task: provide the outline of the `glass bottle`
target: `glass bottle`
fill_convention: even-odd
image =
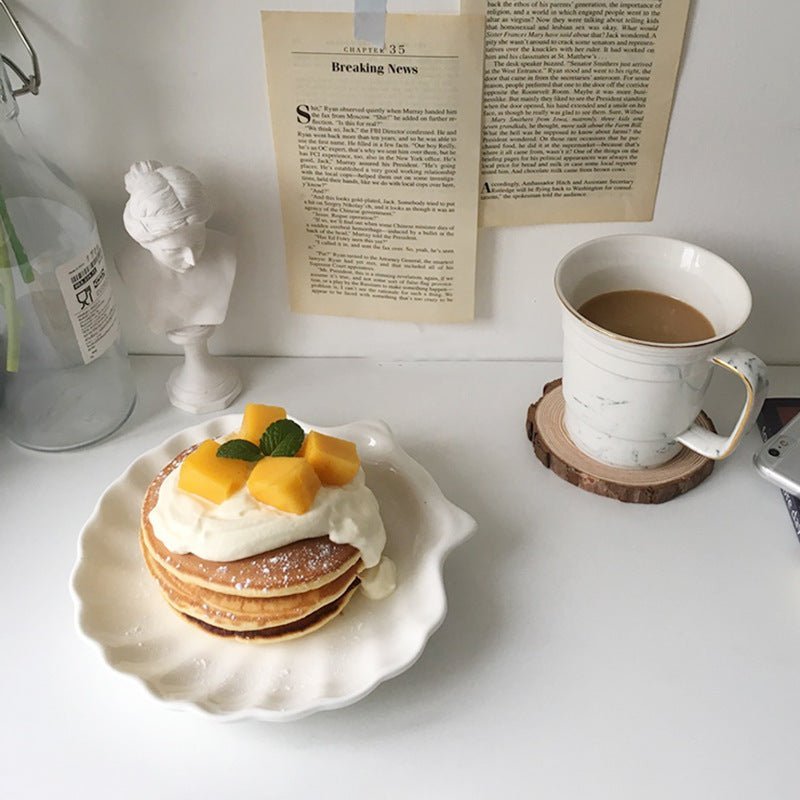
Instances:
[[[19,445],[42,450],[64,450],[92,443],[115,431],[129,415],[135,402],[135,386],[127,355],[121,341],[118,318],[94,215],[86,201],[57,169],[47,164],[28,143],[17,121],[18,109],[4,65],[0,62],[0,430]]]

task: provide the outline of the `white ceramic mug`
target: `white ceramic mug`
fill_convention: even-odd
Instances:
[[[667,462],[684,446],[710,458],[723,459],[731,453],[753,421],[767,392],[766,366],[756,355],[731,345],[729,340],[743,326],[751,311],[751,292],[741,275],[720,257],[700,247],[677,240],[647,235],[616,235],[590,241],[569,252],[559,263],[555,276],[555,287],[562,306],[564,344],[562,388],[565,402],[565,427],[574,443],[589,456],[608,464],[628,468],[648,468]],[[657,292],[682,300],[704,314],[714,327],[715,335],[707,340],[682,344],[647,343],[606,331],[578,314],[578,309],[591,298],[608,292],[635,289]],[[737,374],[746,386],[745,405],[729,437],[706,430],[696,422],[715,364]]]

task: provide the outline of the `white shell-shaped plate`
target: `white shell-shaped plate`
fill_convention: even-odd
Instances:
[[[176,708],[195,710],[224,719],[254,718],[273,721],[297,719],[320,710],[344,707],[362,698],[381,682],[404,671],[414,663],[447,612],[441,567],[448,552],[475,532],[475,520],[445,499],[429,473],[399,447],[386,423],[366,420],[338,427],[314,429],[356,442],[368,483],[378,499],[387,532],[386,554],[397,564],[397,589],[387,599],[372,601],[358,591],[340,616],[316,633],[283,643],[261,644],[220,639],[193,627],[170,609],[143,564],[138,542],[140,504],[148,485],[164,465],[185,448],[204,439],[222,435],[240,427],[241,415],[226,415],[182,431],[136,459],[126,472],[106,489],[80,535],[78,559],[71,579],[78,630],[98,646],[110,667],[140,680],[154,696]]]

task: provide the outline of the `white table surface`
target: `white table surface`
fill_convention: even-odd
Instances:
[[[101,492],[138,454],[198,419],[170,407],[162,389],[175,358],[135,357],[140,396],[133,416],[114,437],[92,448],[65,454],[32,453],[0,440],[0,594],[3,614],[0,745],[0,796],[84,798],[500,798],[796,798],[800,793],[800,687],[800,549],[778,491],[756,477],[749,462],[759,440],[756,432],[695,491],[659,507],[629,506],[581,492],[546,471],[535,459],[524,432],[525,411],[545,381],[559,375],[558,363],[504,362],[390,363],[337,359],[236,359],[247,388],[231,410],[250,400],[281,404],[301,418],[324,426],[372,416],[388,420],[405,450],[427,467],[448,497],[478,519],[479,534],[452,554],[444,569],[450,612],[415,666],[351,707],[284,724],[245,722],[227,724],[167,709],[133,681],[114,672],[75,630],[68,580],[75,560],[77,535]],[[733,422],[739,391],[725,380],[713,386],[707,408],[722,429]],[[772,369],[772,394],[800,394],[800,368]]]

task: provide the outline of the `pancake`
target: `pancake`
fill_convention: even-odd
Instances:
[[[151,573],[156,579],[167,601],[177,610],[209,625],[231,631],[247,631],[284,626],[302,619],[331,604],[347,592],[356,580],[360,565],[355,565],[343,575],[333,580],[324,587],[292,595],[269,598],[251,598],[217,592],[182,582],[155,563],[147,550],[143,548],[145,562]]]
[[[350,545],[334,543],[325,535],[306,539],[249,557],[228,562],[209,561],[190,553],[180,554],[170,551],[155,535],[148,516],[157,503],[160,488],[164,480],[196,447],[191,447],[181,453],[161,470],[148,488],[142,505],[140,543],[145,563],[167,602],[182,618],[215,635],[264,642],[282,641],[304,635],[318,629],[337,616],[345,606],[360,582],[358,575],[363,568],[359,551]]]
[[[221,637],[243,639],[243,640],[276,642],[300,637],[319,629],[339,615],[351,598],[359,583],[357,578],[345,594],[331,603],[302,620],[282,626],[268,629],[251,631],[232,631],[216,627],[184,614],[180,614],[184,619],[205,631]]]

